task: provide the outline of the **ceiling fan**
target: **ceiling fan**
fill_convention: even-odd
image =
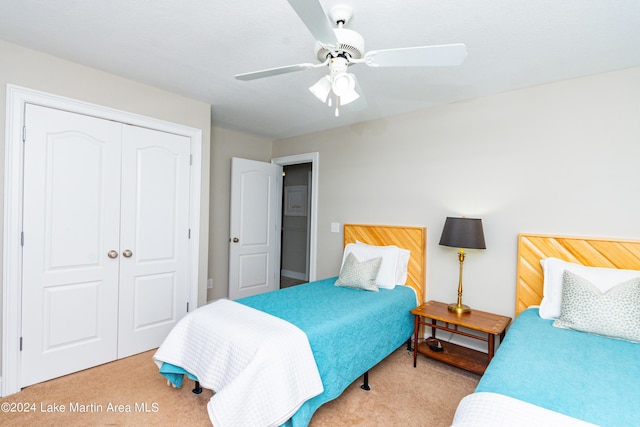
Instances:
[[[424,46],[369,51],[365,53],[364,38],[357,32],[344,28],[352,16],[352,9],[345,5],[334,6],[327,15],[318,0],[287,0],[317,41],[315,51],[319,63],[303,63],[235,75],[236,79],[245,81],[328,66],[329,74],[324,76],[308,89],[321,101],[330,106],[335,105],[335,116],[339,116],[339,106],[346,105],[358,99],[360,95],[357,91],[358,86],[356,76],[347,72],[349,66],[356,64],[363,63],[371,67],[443,66],[453,66],[461,64],[467,56],[466,46],[462,44],[455,44]]]

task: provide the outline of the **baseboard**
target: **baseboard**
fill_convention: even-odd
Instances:
[[[281,276],[285,277],[299,280],[308,281],[308,277],[305,273],[297,272],[283,269],[282,271],[281,269]]]

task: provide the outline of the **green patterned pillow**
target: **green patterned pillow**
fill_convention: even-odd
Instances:
[[[563,275],[562,299],[560,317],[554,321],[553,326],[561,328],[577,330],[624,340],[640,343],[640,277],[616,285],[604,293],[589,281],[565,269]]]
[[[338,279],[335,283],[335,286],[352,288],[378,292],[378,287],[376,283],[376,278],[382,261],[381,257],[374,258],[361,262],[357,259],[353,253],[349,253],[343,265]]]

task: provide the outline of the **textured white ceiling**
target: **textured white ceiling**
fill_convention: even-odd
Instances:
[[[276,139],[384,117],[431,106],[459,101],[515,89],[640,65],[640,0],[402,0],[320,0],[326,12],[335,4],[349,4],[354,10],[354,17],[346,27],[356,30],[365,38],[367,50],[454,43],[465,43],[469,54],[462,66],[448,68],[371,68],[361,64],[349,69],[357,76],[366,101],[344,107],[339,118],[335,118],[332,110],[318,101],[307,89],[328,71],[322,68],[251,81],[237,81],[234,74],[314,61],[314,39],[286,0],[0,0],[0,38],[18,44],[210,103],[214,125]]]

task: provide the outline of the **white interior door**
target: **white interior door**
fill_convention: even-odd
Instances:
[[[123,126],[120,259],[120,300],[118,357],[120,358],[158,347],[178,320],[187,313],[188,287],[189,221],[189,200],[190,146],[188,138],[163,132],[132,126]]]
[[[229,298],[233,300],[274,290],[279,287],[279,256],[282,167],[278,165],[237,158],[232,158],[230,223],[229,278]]]
[[[114,122],[27,104],[26,111],[27,136],[24,151],[23,279],[22,294],[22,341],[21,386],[26,386],[113,360],[116,356],[118,299],[118,258],[109,258],[109,252],[118,254],[120,217],[120,168],[112,166],[120,164],[120,142],[121,126]]]

